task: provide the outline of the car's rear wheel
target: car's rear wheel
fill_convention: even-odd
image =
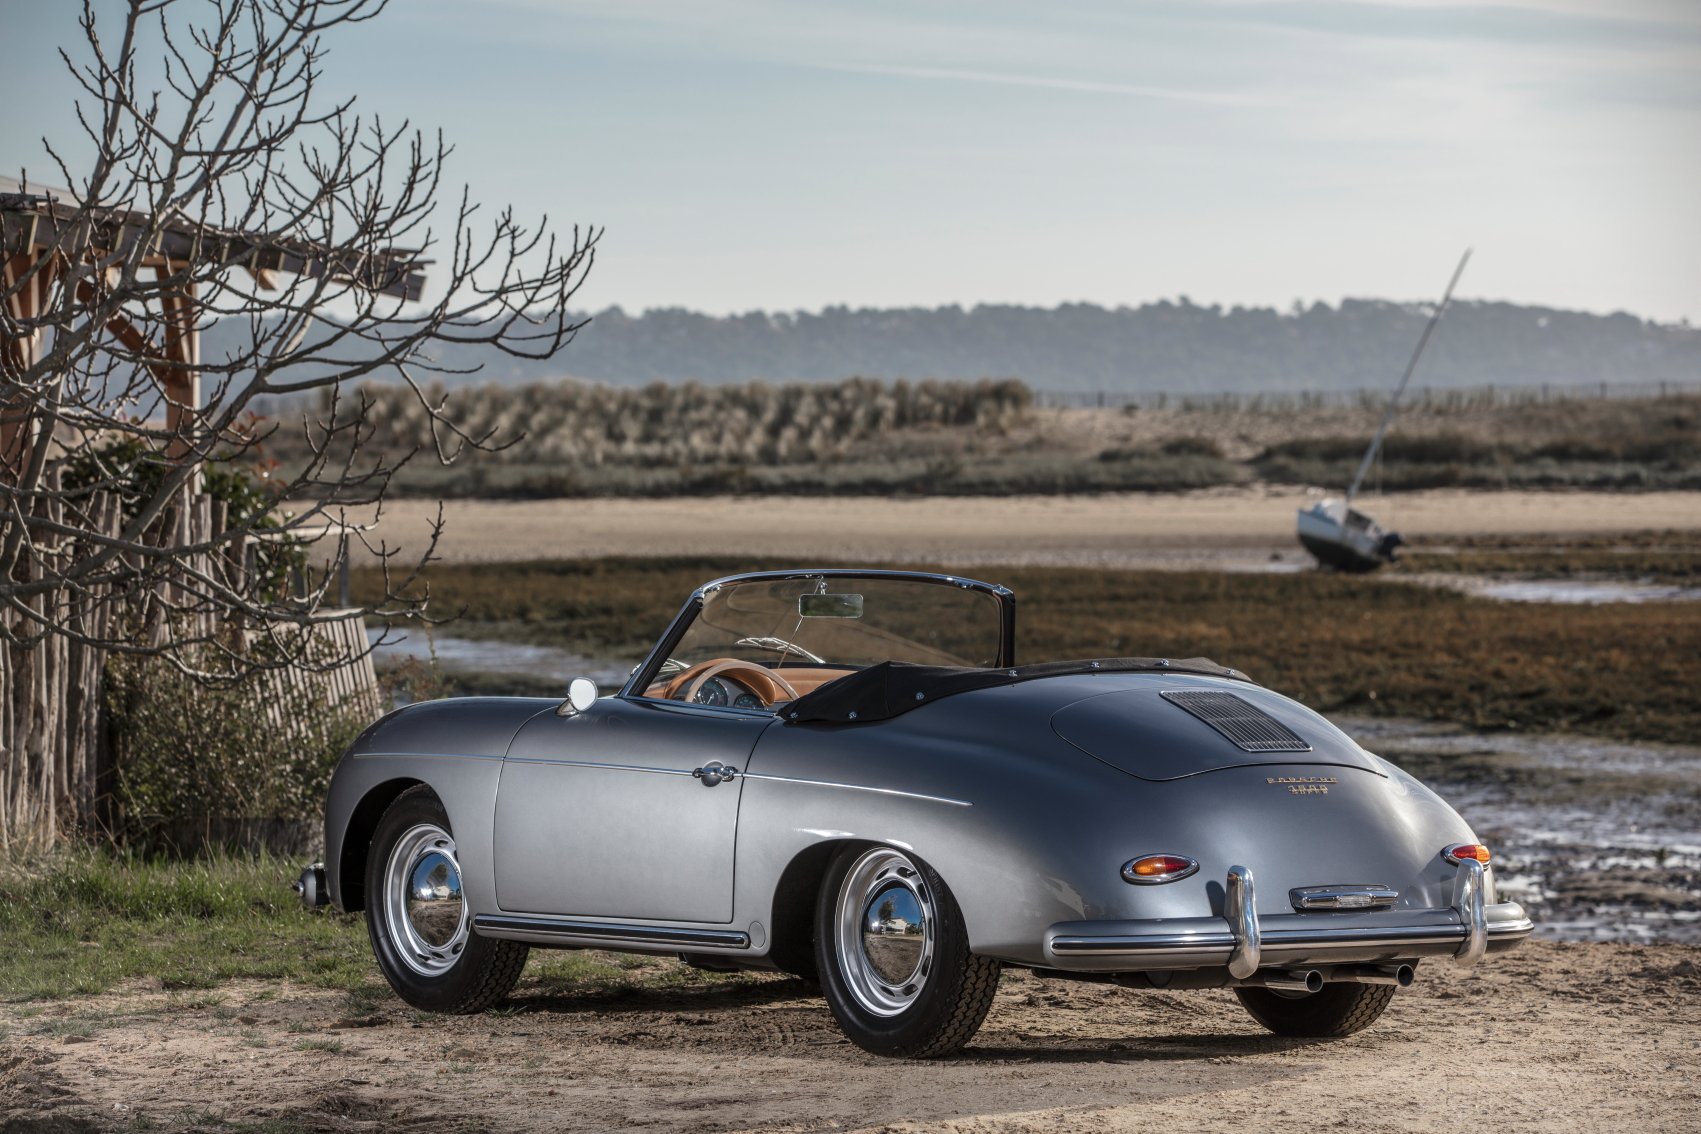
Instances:
[[[448,1013],[477,1013],[500,1001],[518,980],[529,951],[526,944],[480,937],[471,927],[471,913],[462,897],[460,865],[447,813],[431,789],[420,784],[399,796],[382,815],[369,849],[366,872],[367,924],[375,956],[386,979],[403,1000],[420,1009]]]
[[[1376,1021],[1387,1007],[1397,990],[1396,986],[1349,983],[1331,983],[1314,993],[1291,994],[1260,988],[1236,988],[1236,995],[1252,1017],[1271,1032],[1283,1036],[1319,1038],[1343,1037],[1358,1032]]]
[[[818,897],[816,927],[816,961],[823,991],[841,1030],[858,1046],[876,1054],[915,1058],[941,1057],[961,1049],[976,1032],[992,1003],[1001,970],[1000,962],[971,953],[961,913],[942,878],[927,863],[889,847],[846,848],[830,864]]]

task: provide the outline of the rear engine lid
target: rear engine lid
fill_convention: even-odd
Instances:
[[[1220,769],[1261,765],[1318,765],[1352,767],[1382,775],[1371,757],[1340,730],[1312,711],[1278,694],[1237,683],[1233,689],[1222,688],[1226,684],[1182,679],[1116,690],[1075,701],[1052,714],[1051,727],[1059,737],[1081,751],[1128,774],[1153,781],[1172,780]]]

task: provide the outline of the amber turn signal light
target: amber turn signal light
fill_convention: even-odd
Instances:
[[[1442,850],[1442,856],[1448,863],[1456,865],[1463,860],[1470,859],[1486,865],[1491,861],[1491,853],[1487,845],[1477,844],[1454,844]]]
[[[1190,876],[1199,869],[1197,861],[1185,856],[1162,854],[1151,854],[1131,860],[1122,867],[1121,874],[1125,881],[1135,884],[1157,884],[1171,882]]]

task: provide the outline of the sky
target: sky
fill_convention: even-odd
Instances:
[[[1411,0],[786,0],[394,0],[383,16],[329,42],[326,90],[356,95],[364,111],[444,131],[458,149],[447,173],[485,202],[606,230],[581,308],[681,306],[711,312],[982,303],[1131,305],[1184,295],[1201,304],[1278,306],[1348,297],[1433,298],[1466,245],[1476,250],[1459,295],[1701,324],[1701,9],[1698,0]],[[44,173],[39,137],[71,138],[74,88],[52,53],[11,51],[0,75],[0,104],[34,109],[0,119],[0,171]],[[58,0],[0,0],[0,29],[20,42],[72,44],[76,5]]]

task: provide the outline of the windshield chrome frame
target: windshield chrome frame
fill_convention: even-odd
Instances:
[[[644,660],[631,674],[618,695],[624,699],[654,701],[641,693],[653,682],[655,674],[683,637],[701,609],[707,596],[725,587],[742,583],[802,579],[862,578],[891,581],[907,581],[977,590],[989,595],[999,603],[1000,634],[996,669],[1015,666],[1015,595],[1008,587],[963,577],[925,572],[884,569],[833,568],[829,569],[768,571],[738,574],[719,578],[703,585],[693,592]]]

